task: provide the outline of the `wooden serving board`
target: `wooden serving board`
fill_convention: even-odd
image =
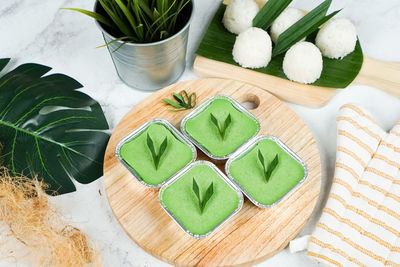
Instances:
[[[196,56],[194,64],[194,70],[197,75],[201,77],[215,77],[219,78],[232,79],[254,85],[270,92],[284,101],[313,108],[317,108],[326,104],[337,92],[337,88],[331,88],[308,85],[290,81],[282,78],[258,72],[222,62],[199,56]],[[364,60],[360,72],[351,85],[366,85],[380,89],[396,97],[400,97],[400,62],[388,62],[370,58],[364,55]],[[255,0],[261,9],[265,3],[263,0]],[[229,4],[231,0],[224,0],[224,4]]]
[[[270,92],[284,101],[296,104],[307,106],[313,108],[317,108],[324,105],[336,94],[338,89],[308,85],[290,81],[282,78],[258,72],[233,65],[199,56],[197,56],[194,63],[194,70],[197,75],[201,77],[216,77],[236,80],[248,83],[261,88]],[[400,98],[400,63],[394,62],[388,62],[377,60],[364,56],[364,61],[360,72],[352,84],[365,85],[377,88],[395,96]]]
[[[122,119],[112,135],[107,148],[104,163],[104,177],[107,196],[111,207],[116,217],[129,236],[143,249],[157,258],[177,266],[227,266],[250,265],[264,260],[280,251],[296,236],[310,217],[319,196],[321,181],[321,166],[319,152],[312,135],[304,123],[288,106],[266,91],[238,81],[219,79],[200,79],[172,85],[151,95],[136,106]],[[246,102],[254,102],[257,107],[251,111],[261,122],[260,134],[271,134],[277,136],[298,154],[308,164],[309,177],[295,192],[278,205],[269,209],[258,208],[246,199],[241,211],[229,220],[210,236],[204,239],[196,240],[185,233],[167,214],[158,203],[158,190],[148,189],[137,181],[123,165],[119,163],[115,156],[115,149],[118,142],[136,128],[152,118],[165,118],[178,128],[183,117],[191,111],[175,112],[168,111],[169,107],[162,103],[161,98],[170,98],[172,93],[184,90],[197,93],[199,103],[216,94],[224,94],[232,97],[241,103]],[[207,159],[203,154],[199,153],[198,159]],[[218,166],[223,170],[224,164]]]

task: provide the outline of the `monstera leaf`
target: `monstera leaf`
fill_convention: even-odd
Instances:
[[[109,128],[99,103],[84,93],[76,91],[83,86],[75,80],[63,74],[54,74],[43,76],[52,69],[46,66],[35,64],[24,64],[0,77],[0,141],[3,145],[1,160],[14,174],[23,174],[29,177],[37,177],[50,186],[45,191],[50,194],[65,194],[76,190],[71,178],[81,183],[86,184],[91,182],[102,176],[103,158],[109,135],[101,131]],[[0,72],[7,65],[10,59],[0,59]]]

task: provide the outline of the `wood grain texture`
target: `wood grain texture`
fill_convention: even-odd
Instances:
[[[318,149],[312,135],[302,120],[285,104],[269,93],[259,88],[236,81],[220,79],[200,79],[172,85],[151,95],[132,109],[119,123],[111,137],[106,152],[104,164],[104,177],[107,196],[111,207],[116,217],[129,236],[143,249],[157,258],[177,266],[247,266],[261,261],[279,252],[297,235],[309,218],[316,204],[320,192],[321,176],[321,165]],[[158,190],[148,189],[139,183],[117,160],[114,153],[116,145],[120,140],[146,121],[153,118],[165,118],[178,128],[183,117],[190,111],[172,112],[161,102],[161,98],[170,98],[172,92],[177,92],[184,89],[190,92],[196,92],[200,102],[217,94],[224,94],[232,97],[242,103],[248,101],[255,102],[259,106],[251,111],[261,122],[260,135],[268,133],[277,136],[296,152],[308,165],[309,176],[305,183],[278,205],[269,209],[259,209],[246,199],[241,211],[228,221],[208,238],[197,240],[184,233],[158,204]],[[207,159],[203,154],[199,153],[198,159]],[[218,166],[223,169],[224,162]]]
[[[388,62],[374,59],[364,56],[364,60],[363,65],[359,74],[353,83],[354,84],[366,85],[380,89],[392,95],[400,98],[400,62]]]
[[[294,82],[278,77],[254,71],[255,70],[248,69],[199,56],[196,56],[194,64],[194,72],[200,77],[215,77],[219,78],[232,79],[253,85],[265,90],[273,94],[284,101],[314,108],[317,108],[322,106],[331,99],[336,92],[336,89],[309,85]]]
[[[302,105],[313,108],[317,108],[326,104],[336,93],[338,89],[308,85],[290,81],[285,79],[262,73],[199,56],[197,56],[194,63],[194,70],[197,75],[201,77],[214,77],[232,79],[254,85],[270,92],[282,100],[292,103]],[[396,62],[388,62],[377,60],[364,56],[364,61],[360,72],[352,84],[366,85],[380,89],[396,97],[400,97],[400,63]]]

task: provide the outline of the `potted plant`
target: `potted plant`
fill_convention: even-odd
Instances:
[[[116,148],[116,155],[118,159],[133,175],[137,180],[146,186],[152,188],[158,188],[167,180],[177,172],[196,159],[197,155],[195,147],[174,127],[168,121],[161,119],[154,119],[147,122],[141,126],[119,142]]]
[[[177,174],[162,186],[159,192],[159,202],[164,209],[179,225],[188,234],[195,238],[203,238],[208,236],[216,229],[240,210],[243,204],[243,196],[241,192],[215,165],[210,162],[204,161],[198,161],[191,164]]]
[[[228,176],[255,205],[264,208],[270,207],[278,203],[296,189],[298,185],[304,182],[308,175],[307,165],[288,147],[276,137],[266,135],[254,139],[244,147],[244,149],[234,155],[227,161],[225,170]]]
[[[200,149],[209,157],[215,160],[222,160],[226,159],[241,146],[258,133],[260,129],[260,124],[256,117],[254,116],[237,102],[231,98],[223,95],[218,95],[208,100],[185,117],[181,124],[181,131]]]
[[[136,89],[150,91],[159,89],[178,80],[185,68],[185,60],[189,28],[194,9],[193,0],[97,0],[93,12],[76,8],[65,8],[65,9],[77,11],[96,19],[96,23],[102,32],[105,41],[119,76],[124,83]]]

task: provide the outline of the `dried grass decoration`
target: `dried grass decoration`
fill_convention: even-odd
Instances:
[[[77,228],[67,224],[61,219],[60,215],[48,199],[42,188],[46,188],[38,181],[33,181],[25,177],[13,177],[6,168],[0,166],[0,260],[5,260],[12,263],[18,264],[25,263],[36,266],[54,266],[58,267],[83,266],[101,266],[100,258],[96,250],[91,247],[85,234]]]

